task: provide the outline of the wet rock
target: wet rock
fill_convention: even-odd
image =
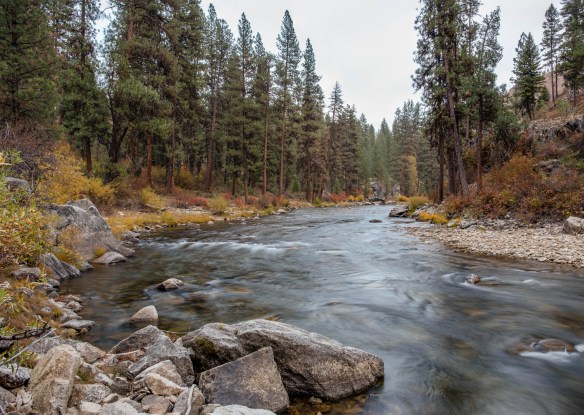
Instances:
[[[184,286],[184,282],[179,279],[175,278],[171,278],[157,285],[157,289],[158,289],[162,291],[170,291],[178,289],[182,286]]]
[[[238,404],[253,408],[266,409],[275,412],[283,412],[289,407],[289,400],[276,365],[271,347],[266,347],[232,362],[208,370],[200,374],[199,386],[208,403],[214,403],[222,405]]]
[[[131,231],[125,231],[121,236],[121,240],[124,241],[133,241],[140,237],[140,233]]]
[[[126,402],[119,401],[112,403],[103,405],[101,411],[100,415],[138,415],[138,411],[132,406]]]
[[[15,279],[20,280],[38,281],[41,277],[41,272],[40,268],[36,267],[22,267],[12,272],[12,275]]]
[[[130,318],[130,322],[149,322],[158,321],[158,314],[155,306],[151,305],[145,307],[141,309],[137,312]]]
[[[480,281],[481,283],[481,279],[478,275],[474,274],[470,274],[465,277],[465,282],[469,284],[478,284]]]
[[[81,265],[79,269],[82,272],[87,272],[93,270],[94,268],[89,262],[85,261],[81,264]]]
[[[7,389],[14,389],[20,387],[24,385],[29,381],[31,374],[30,370],[15,363],[11,364],[5,365],[0,365],[0,387]]]
[[[584,219],[576,217],[569,217],[564,223],[563,232],[570,235],[575,235],[584,233]]]
[[[83,310],[83,306],[79,303],[75,301],[70,301],[64,306],[67,308],[77,313]]]
[[[64,323],[63,323],[61,327],[64,328],[70,328],[75,330],[79,332],[86,332],[88,331],[95,326],[96,322],[89,320],[70,320]]]
[[[233,325],[217,324],[209,324],[182,337],[183,345],[192,350],[191,357],[198,371],[204,371],[239,358],[265,347],[272,347],[275,360],[280,371],[284,385],[289,394],[314,396],[329,400],[337,400],[363,392],[372,386],[384,376],[384,365],[381,359],[373,355],[357,349],[345,346],[324,336],[306,331],[284,323],[265,320],[253,320]]]
[[[144,378],[148,373],[154,373],[159,375],[177,384],[178,385],[183,386],[183,381],[174,364],[169,360],[165,360],[146,369],[137,376],[135,380],[140,380]]]
[[[63,323],[68,322],[72,320],[81,320],[81,318],[78,314],[71,310],[66,308],[63,308],[59,310],[61,311],[60,322]]]
[[[377,219],[376,219],[369,220],[369,223],[382,223],[382,220]]]
[[[148,395],[141,400],[142,407],[141,409],[143,413],[144,412],[154,414],[163,414],[168,413],[172,405],[169,399],[161,396],[152,395]]]
[[[29,390],[32,396],[33,408],[47,415],[58,415],[64,412],[72,392],[73,384],[76,373],[83,360],[71,345],[61,345],[52,349],[42,358],[39,361],[31,373],[31,377],[29,386]]]
[[[108,352],[111,354],[117,354],[126,353],[141,349],[145,349],[162,338],[167,338],[166,334],[156,327],[151,325],[139,330],[117,344]]]
[[[537,352],[576,352],[575,346],[563,340],[555,339],[544,339],[537,342],[532,345],[533,350]]]
[[[200,410],[205,403],[205,398],[200,390],[196,385],[192,385],[191,388],[184,390],[179,396],[175,405],[173,409],[174,412],[178,412],[182,415],[195,415],[199,414]],[[189,404],[189,398],[191,405],[191,409],[188,414],[187,411]]]
[[[4,413],[8,412],[7,409],[8,406],[16,403],[16,396],[12,393],[5,389],[1,387],[0,388],[0,407],[3,412]],[[190,415],[192,414],[187,414]]]
[[[53,215],[58,218],[52,225],[53,233],[55,237],[55,242],[58,242],[61,233],[66,232],[75,234],[75,248],[85,260],[92,260],[96,248],[106,248],[125,256],[132,256],[134,251],[123,246],[112,233],[111,228],[107,224],[97,209],[89,199],[84,199],[73,202],[70,202],[65,205],[48,205],[43,208],[46,215]]]
[[[79,415],[99,415],[101,412],[102,406],[99,404],[91,402],[86,402],[84,401],[79,404]]]
[[[69,406],[78,406],[83,401],[95,403],[101,403],[107,396],[111,394],[111,391],[108,387],[98,383],[99,384],[77,384],[73,386],[72,392],[69,401]]]
[[[93,263],[109,265],[114,264],[125,262],[127,261],[127,258],[121,254],[118,253],[113,251],[109,251],[103,255],[98,258],[93,260]]]
[[[408,211],[410,207],[406,204],[397,204],[390,210],[389,215],[389,217],[403,217],[407,216]]]
[[[183,381],[183,384],[189,385],[194,382],[194,372],[192,363],[186,348],[174,344],[168,337],[165,336],[160,338],[146,349],[146,353],[138,362],[134,363],[128,367],[128,372],[132,377],[136,377],[140,373],[148,368],[166,360],[170,360],[175,366]]]
[[[215,409],[210,415],[276,415],[272,412],[267,410],[246,408],[248,407],[238,405],[231,405],[227,406],[222,406]]]
[[[155,373],[150,373],[144,376],[144,381],[152,393],[163,396],[177,395],[181,393],[185,388],[176,384],[173,382]]]
[[[45,271],[54,275],[57,280],[61,281],[74,278],[80,276],[80,271],[75,267],[65,262],[59,260],[55,255],[51,253],[47,253],[39,256],[39,260],[40,264],[44,267]]]

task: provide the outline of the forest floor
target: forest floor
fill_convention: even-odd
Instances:
[[[474,225],[464,229],[457,227],[449,227],[437,225],[425,225],[421,227],[409,227],[408,232],[426,241],[438,241],[449,247],[467,252],[491,256],[497,256],[562,264],[568,264],[580,268],[584,268],[584,235],[570,235],[562,232],[562,223],[542,224],[527,227],[514,224],[503,225],[499,222],[496,226]]]

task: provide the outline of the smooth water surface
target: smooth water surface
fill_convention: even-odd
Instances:
[[[584,354],[516,355],[506,351],[524,337],[560,338],[577,345],[584,343],[584,272],[570,268],[473,256],[457,253],[407,234],[403,227],[420,225],[387,218],[388,206],[338,209],[308,209],[246,222],[218,224],[203,229],[168,232],[144,239],[137,247],[136,256],[124,264],[100,268],[62,286],[64,292],[82,293],[90,298],[81,315],[98,323],[86,339],[106,349],[136,329],[126,322],[137,309],[154,303],[160,314],[160,328],[184,333],[211,322],[231,323],[254,318],[274,318],[330,337],[348,345],[379,355],[385,361],[385,381],[366,395],[330,406],[327,414],[584,414]],[[154,285],[172,276],[186,281],[185,288],[172,292],[158,292]],[[464,284],[464,277],[471,272],[480,275],[489,285],[475,286]],[[372,219],[383,219],[382,223],[368,223]],[[300,411],[311,413],[309,404]]]

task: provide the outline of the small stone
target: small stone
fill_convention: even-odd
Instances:
[[[576,352],[575,346],[565,341],[557,339],[543,339],[533,344],[534,351],[541,352]]]
[[[474,274],[470,274],[465,277],[465,282],[469,284],[478,284],[481,280],[481,279],[478,275]]]
[[[168,412],[172,404],[169,399],[161,396],[152,395],[148,395],[141,400],[142,406],[141,410],[148,413],[153,414],[164,414]]]
[[[100,415],[138,415],[138,411],[132,406],[128,403],[119,401],[112,403],[103,405]]]
[[[130,318],[130,322],[147,322],[158,321],[158,314],[155,306],[151,305],[145,307],[141,309],[137,312]]]
[[[14,364],[2,365],[0,367],[0,387],[8,389],[14,389],[22,386],[26,384],[29,380],[31,375],[31,371],[29,369],[13,363]]]
[[[7,412],[7,406],[11,404],[15,404],[16,402],[16,396],[12,393],[5,389],[1,387],[0,388],[0,409],[5,412]]]
[[[74,385],[69,402],[69,406],[75,406],[79,405],[83,401],[97,403],[101,403],[105,398],[111,394],[111,391],[108,387],[98,383],[99,384],[78,384]]]
[[[79,415],[99,415],[102,408],[102,406],[96,403],[92,402],[90,402],[82,401],[79,406]]]
[[[150,367],[146,369],[137,376],[135,380],[140,380],[144,378],[147,374],[151,373],[155,373],[179,385],[183,386],[183,381],[174,364],[169,360],[165,360]]]
[[[179,396],[176,402],[173,410],[183,415],[195,415],[199,414],[200,410],[205,403],[205,398],[200,390],[197,386],[193,384],[190,388],[183,391]],[[191,400],[191,409],[189,413],[186,413],[188,406],[189,396]]]
[[[311,397],[309,400],[310,403],[316,405],[321,404],[323,403],[322,399],[314,397]]]
[[[382,223],[382,220],[377,219],[376,219],[369,220],[369,223]]]
[[[23,280],[27,279],[30,281],[38,281],[41,276],[41,272],[40,268],[36,267],[22,267],[12,272],[13,277],[18,280]]]
[[[70,320],[60,326],[63,328],[70,328],[80,332],[85,330],[86,331],[90,330],[91,328],[95,326],[95,322],[94,321],[86,320]]]
[[[83,307],[81,304],[75,301],[70,301],[64,306],[67,308],[77,313],[78,312],[82,311]]]
[[[181,287],[182,286],[184,286],[184,282],[182,280],[175,278],[171,278],[157,285],[157,289],[158,289],[162,291],[170,291],[175,290]]]
[[[100,264],[106,264],[106,265],[119,263],[128,261],[126,257],[116,252],[111,251],[94,260],[93,259],[93,263]]]
[[[229,405],[227,406],[222,406],[215,409],[210,415],[275,415],[273,411],[258,409],[254,409],[239,405]]]
[[[149,389],[155,394],[164,396],[180,394],[185,388],[180,386],[156,373],[148,373],[144,378],[144,380]]]

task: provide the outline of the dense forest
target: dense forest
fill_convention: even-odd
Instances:
[[[309,39],[302,50],[289,12],[285,12],[275,52],[266,51],[260,34],[254,32],[244,13],[234,35],[226,22],[218,16],[212,4],[205,14],[197,0],[132,0],[112,2],[109,25],[102,42],[98,42],[96,23],[103,17],[98,0],[4,1],[0,7],[0,53],[2,60],[0,83],[1,122],[6,127],[5,136],[65,138],[84,156],[86,174],[102,177],[107,183],[126,177],[141,177],[152,187],[153,175],[164,176],[166,192],[172,192],[175,186],[206,192],[226,191],[247,198],[250,193],[302,193],[310,201],[326,192],[356,194],[369,190],[368,180],[373,177],[390,186],[406,176],[408,194],[432,189],[433,163],[430,147],[420,134],[423,116],[420,106],[408,101],[398,113],[392,129],[384,121],[377,131],[353,105],[346,104],[338,82],[327,100],[319,82],[315,54]]]
[[[415,26],[419,36],[415,58],[418,68],[412,78],[415,89],[421,92],[421,103],[408,101],[395,112],[393,124],[371,125],[355,106],[344,102],[340,82],[326,95],[319,83],[316,54],[309,40],[300,47],[291,15],[285,11],[275,52],[268,50],[243,13],[235,34],[212,6],[204,13],[198,0],[116,0],[103,12],[99,0],[26,0],[1,2],[0,8],[0,100],[4,147],[14,146],[24,155],[58,138],[69,142],[83,158],[86,176],[102,178],[106,183],[139,177],[143,184],[173,193],[175,186],[204,193],[228,192],[235,195],[295,193],[311,201],[325,193],[366,194],[375,180],[389,191],[397,184],[402,195],[427,194],[441,201],[447,193],[469,195],[469,182],[481,189],[483,173],[509,159],[518,144],[523,120],[529,120],[550,101],[556,103],[560,78],[569,89],[573,106],[583,82],[582,41],[584,5],[581,1],[563,0],[559,12],[552,4],[545,16],[544,35],[540,49],[531,34],[521,35],[516,52],[513,89],[497,84],[496,68],[503,54],[498,39],[501,18],[499,8],[482,16],[480,0],[422,0]],[[103,36],[98,36],[97,23],[107,15],[109,24]],[[551,96],[544,84],[544,64],[551,74]],[[32,181],[40,169],[29,162],[27,174]]]

